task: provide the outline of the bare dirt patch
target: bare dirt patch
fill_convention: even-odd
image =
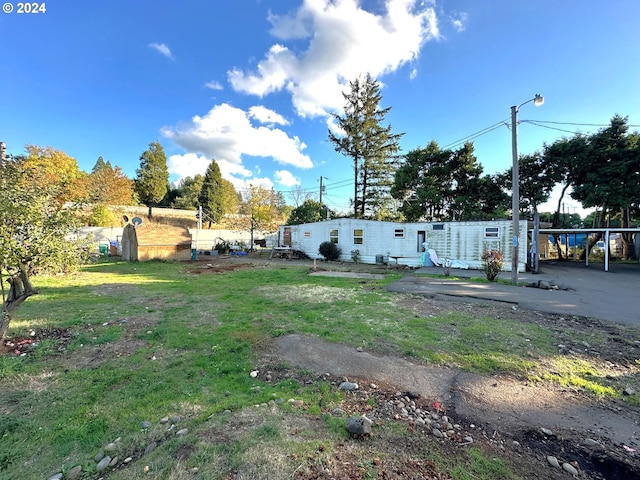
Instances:
[[[238,257],[238,259],[234,258],[233,259],[221,260],[218,259],[210,261],[205,261],[199,260],[195,262],[191,262],[189,268],[187,268],[187,272],[191,274],[216,274],[235,271],[250,268],[256,268],[255,264],[251,262],[243,260],[238,260],[243,257]]]
[[[557,430],[545,433],[541,428],[496,429],[486,417],[470,418],[458,415],[445,404],[409,391],[402,391],[393,383],[370,383],[378,378],[373,377],[348,377],[349,381],[358,383],[358,390],[346,393],[339,407],[342,417],[365,415],[374,422],[372,436],[355,437],[343,442],[330,443],[300,459],[300,465],[293,478],[301,479],[329,479],[344,480],[356,478],[397,479],[431,479],[448,480],[452,478],[446,464],[465,464],[474,449],[483,452],[484,458],[501,460],[511,468],[515,476],[507,477],[497,473],[492,477],[483,478],[558,480],[573,477],[565,471],[551,466],[546,456],[555,456],[561,464],[567,462],[578,469],[578,478],[593,480],[619,480],[637,478],[640,473],[640,463],[635,456],[621,447],[598,437],[599,444],[588,446],[584,444],[584,432]],[[305,385],[312,385],[317,382],[330,382],[337,388],[346,378],[266,364],[261,367],[260,377],[269,376],[273,382],[292,378]],[[398,405],[399,400],[438,419],[446,414],[456,430],[445,438],[436,438],[430,428],[416,422],[414,417],[401,414]],[[230,424],[240,432],[248,430],[252,422],[243,414],[244,421],[232,420]],[[402,428],[394,428],[393,424],[401,424]],[[438,464],[433,459],[445,459]],[[333,414],[327,411],[323,415]]]
[[[3,339],[0,345],[0,355],[13,355],[22,356],[31,353],[39,344],[42,340],[49,340],[55,342],[57,350],[64,350],[66,346],[72,339],[72,334],[70,329],[56,328],[35,328],[30,330],[29,335],[16,336]]]
[[[640,477],[640,461],[634,444],[628,445],[612,441],[606,434],[589,427],[599,415],[610,415],[609,425],[618,425],[637,433],[640,428],[640,409],[620,400],[597,398],[577,388],[565,387],[549,382],[530,385],[526,379],[495,376],[483,379],[484,389],[496,385],[495,395],[483,396],[481,387],[477,389],[480,394],[471,415],[449,410],[448,414],[474,437],[474,446],[482,449],[487,456],[506,459],[523,479],[550,479],[571,478],[566,471],[552,468],[545,458],[549,455],[557,457],[560,462],[572,462],[578,466],[579,478],[617,480]],[[449,297],[399,294],[395,299],[396,303],[412,309],[420,316],[437,316],[455,312],[471,317],[511,319],[518,322],[530,322],[552,333],[559,354],[585,359],[607,373],[613,383],[621,378],[635,389],[639,379],[639,334],[636,328],[583,317],[556,315],[515,308],[500,302]],[[365,387],[351,397],[351,403],[341,407],[347,412],[365,413],[379,422],[396,421],[395,413],[384,406],[403,388],[401,374],[384,383],[382,370],[391,371],[388,363],[383,366],[371,366],[367,375],[349,379]],[[380,458],[394,458],[395,465],[384,471],[404,471],[396,476],[379,476],[375,478],[449,478],[445,476],[422,476],[413,455],[433,443],[434,438],[417,427],[412,435],[402,435],[390,444],[376,443],[374,450]],[[536,412],[527,427],[517,416],[500,418],[491,413],[494,400],[507,404],[515,400],[522,411]],[[362,354],[341,358],[342,345],[333,352],[321,351],[314,360],[328,362],[324,371],[321,365],[316,372],[330,371],[337,365],[353,364]],[[271,372],[276,377],[298,376],[301,383],[310,383],[303,373],[296,373],[297,365],[293,364],[291,370]],[[437,443],[453,456],[460,455],[461,445],[453,441]],[[350,478],[349,473],[341,472],[338,461],[332,468],[332,476],[311,476],[307,478]],[[554,420],[566,414],[566,423],[576,428],[555,428]],[[422,409],[433,408],[433,399],[423,398],[419,404]],[[313,354],[313,345],[305,344],[302,348],[308,356]],[[377,355],[389,355],[391,351],[381,344]],[[389,451],[396,442],[402,445],[400,451]],[[552,426],[552,434],[543,433],[543,426]],[[564,413],[570,404],[580,408]],[[596,440],[595,444],[585,444],[586,439]],[[302,367],[306,372],[315,361]],[[473,403],[473,398],[466,398],[465,403]],[[410,465],[417,466],[413,471],[407,471]],[[377,389],[367,388],[371,384],[377,384]],[[345,378],[336,378],[336,385]]]

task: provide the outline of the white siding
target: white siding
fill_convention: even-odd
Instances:
[[[292,248],[303,251],[312,258],[322,258],[317,249],[321,243],[329,240],[329,234],[331,230],[337,229],[339,233],[338,246],[342,249],[341,261],[351,261],[351,250],[359,249],[361,262],[375,264],[377,255],[382,255],[386,259],[393,256],[404,257],[397,260],[400,265],[420,266],[422,251],[418,236],[419,232],[424,232],[427,247],[435,250],[439,258],[448,258],[465,262],[472,268],[482,268],[481,255],[486,250],[493,249],[503,251],[505,260],[504,270],[510,270],[511,263],[512,229],[510,220],[486,222],[444,222],[422,223],[401,223],[351,219],[336,219],[314,223],[288,226],[291,230]],[[519,250],[519,271],[524,271],[527,255],[527,250],[524,245]],[[354,233],[356,229],[363,229],[363,244],[354,244]],[[520,239],[525,240],[527,222],[523,220],[520,224]],[[490,226],[495,237],[486,238],[484,230]],[[404,229],[404,238],[395,237],[398,229]]]

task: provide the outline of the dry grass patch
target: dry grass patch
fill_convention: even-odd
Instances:
[[[302,285],[292,285],[285,288],[273,286],[265,286],[254,289],[253,292],[267,298],[271,299],[280,303],[285,303],[304,302],[310,304],[330,303],[336,301],[342,301],[355,300],[358,291],[342,288],[308,284]]]

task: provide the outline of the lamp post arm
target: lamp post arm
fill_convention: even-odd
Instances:
[[[544,98],[541,94],[536,94],[533,98],[524,102],[518,106],[516,107],[511,107],[512,109],[515,108],[517,113],[521,107],[529,103],[534,102],[534,103],[536,107],[542,105],[544,102]]]

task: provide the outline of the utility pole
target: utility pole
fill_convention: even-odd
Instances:
[[[517,118],[519,110],[522,106],[532,101],[536,107],[544,104],[544,99],[540,94],[536,94],[535,97],[517,106],[511,106],[511,113],[512,152],[512,232],[513,236],[512,253],[511,282],[516,286],[518,282],[518,271],[520,239],[519,210],[520,205],[519,178],[519,166],[517,129],[518,123]]]
[[[322,204],[322,198],[324,189],[323,182],[323,176],[321,176],[319,180],[320,184],[319,195],[319,202],[321,206]]]
[[[320,180],[319,200],[319,201],[321,209],[322,212],[322,208],[323,205],[322,201],[322,197],[325,190],[325,186],[323,184],[323,179],[325,179],[327,178],[322,176],[321,175]]]

